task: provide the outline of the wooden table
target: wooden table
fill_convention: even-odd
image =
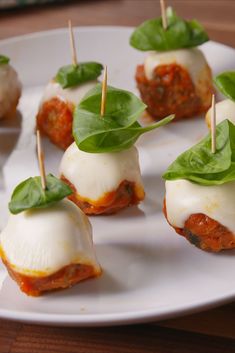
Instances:
[[[235,352],[235,303],[202,313],[172,320],[149,324],[125,327],[103,328],[59,328],[29,325],[0,320],[0,353],[69,352],[94,352],[99,353],[130,352],[189,353],[230,353]],[[34,7],[17,11],[13,10],[0,12],[0,38],[5,38],[16,35],[60,27],[65,27],[69,17],[75,25],[125,25],[134,26],[151,17],[159,15],[159,6],[157,0],[85,0],[83,1],[67,1],[63,4]],[[183,17],[194,17],[201,21],[207,29],[211,39],[219,41],[235,47],[235,0],[229,0],[169,0],[168,4],[173,5]]]

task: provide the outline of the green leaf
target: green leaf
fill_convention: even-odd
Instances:
[[[180,18],[175,13],[172,8],[167,7],[167,14],[168,26],[165,31],[162,25],[162,18],[157,18],[146,21],[139,26],[133,33],[130,38],[130,44],[135,48],[144,51],[154,50],[157,51],[165,51],[178,49],[183,48],[188,48],[197,46],[209,40],[208,35],[200,24],[195,20],[187,21]]]
[[[153,125],[146,127],[141,127],[137,120],[139,116],[144,110],[146,106],[140,99],[130,92],[118,89],[108,86],[107,89],[105,116],[100,116],[100,110],[102,91],[102,86],[99,84],[91,90],[86,95],[75,110],[73,124],[73,134],[76,143],[80,150],[92,153],[115,152],[123,150],[132,146],[138,138],[143,133],[157,128],[166,124],[172,120],[173,116],[168,117]]]
[[[17,186],[13,192],[11,199],[9,203],[9,209],[12,214],[17,214],[23,211],[28,209],[41,208],[45,208],[56,202],[57,202],[73,193],[69,186],[60,180],[55,177],[50,173],[46,178],[46,190],[43,190],[41,184],[41,179],[39,176],[35,177],[31,177],[26,180],[22,182]]]
[[[211,133],[200,142],[179,156],[169,167],[163,175],[164,179],[169,180],[186,179],[202,185],[220,185],[235,180],[235,126],[229,120],[225,120],[216,126],[216,153],[211,153]]]
[[[232,100],[235,101],[235,71],[229,71],[222,73],[217,76],[216,76],[214,80],[216,85],[220,91],[222,93],[227,97]]]
[[[0,56],[0,65],[7,64],[11,61],[10,60],[7,56],[1,55]]]
[[[74,87],[83,83],[86,82],[94,80],[101,74],[103,67],[100,63],[92,62],[84,62],[86,63],[81,63],[77,65],[70,65],[60,68],[55,78],[56,81],[64,88]]]

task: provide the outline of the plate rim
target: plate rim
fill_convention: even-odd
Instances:
[[[218,307],[224,304],[227,304],[235,300],[235,293],[219,299],[209,300],[201,304],[189,305],[183,309],[181,307],[174,310],[164,310],[164,313],[157,314],[156,312],[151,309],[133,312],[102,314],[73,314],[75,315],[67,314],[46,314],[30,312],[12,311],[5,309],[0,309],[0,318],[10,320],[27,323],[31,323],[39,325],[41,324],[50,326],[75,327],[96,327],[115,326],[135,324],[145,323],[154,321],[156,322],[169,319],[173,319],[204,311]]]
[[[5,38],[0,39],[0,45],[8,44],[16,42],[23,40],[40,38],[51,34],[63,33],[67,31],[67,27],[58,27],[60,28],[56,28],[42,31],[37,31],[24,34],[17,36],[12,36]],[[109,30],[110,31],[123,30],[121,31],[129,30],[133,30],[137,27],[133,26],[115,25],[87,25],[85,26],[73,26],[74,31],[75,30],[84,31],[91,31],[95,29],[99,31]],[[206,42],[199,46],[200,47],[201,47],[210,43],[212,44],[219,45],[228,49],[235,50],[235,46],[234,48],[231,46],[218,41],[210,40]],[[148,51],[143,51],[141,52],[145,53]],[[138,50],[134,48],[133,48],[133,50]]]

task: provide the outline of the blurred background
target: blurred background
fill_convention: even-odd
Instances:
[[[144,20],[160,15],[160,8],[158,0],[75,0],[74,1],[66,0],[0,0],[0,38],[5,38],[26,33],[62,27],[66,27],[68,18],[70,18],[75,26],[92,25],[114,25],[135,26],[139,24]],[[229,45],[235,46],[235,24],[234,20],[235,8],[235,0],[168,0],[166,5],[172,5],[177,11],[180,16],[187,18],[195,18],[200,21],[206,28],[211,38]]]

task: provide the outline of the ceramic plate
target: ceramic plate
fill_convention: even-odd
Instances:
[[[230,251],[214,254],[200,251],[174,232],[167,224],[162,213],[162,205],[164,194],[164,183],[161,178],[162,173],[178,154],[202,138],[207,132],[203,117],[199,117],[183,122],[173,123],[161,129],[147,134],[140,139],[137,145],[139,149],[141,168],[146,191],[146,198],[139,208],[130,208],[113,216],[91,218],[97,255],[104,271],[102,277],[84,282],[68,290],[46,295],[39,298],[30,298],[21,293],[14,282],[9,278],[4,268],[0,266],[0,317],[29,322],[49,324],[87,326],[123,324],[163,319],[201,310],[233,300],[235,296],[235,251]],[[22,117],[22,131],[18,143],[4,168],[4,182],[7,191],[1,198],[1,219],[3,226],[7,216],[6,200],[12,188],[22,179],[38,173],[35,151],[35,141],[33,130],[38,103],[44,86],[60,66],[70,62],[70,53],[67,29],[63,29],[15,38],[0,42],[0,52],[10,56],[12,63],[18,71],[24,86],[24,91],[19,107]],[[75,34],[79,49],[78,56],[79,60],[96,60],[108,65],[109,84],[136,92],[134,74],[136,65],[142,63],[146,54],[136,51],[127,44],[132,28],[110,27],[75,28]],[[201,46],[215,74],[226,69],[234,69],[235,50],[215,42],[210,42]],[[46,170],[56,174],[62,153],[47,141],[43,141],[46,154]],[[2,127],[0,131],[8,133],[9,129]]]

